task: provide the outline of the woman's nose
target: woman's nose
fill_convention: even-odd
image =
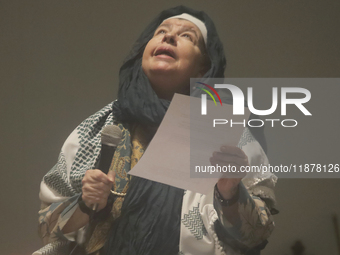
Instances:
[[[165,33],[163,38],[163,42],[166,42],[170,44],[176,44],[176,34],[171,32],[167,32],[169,33]]]

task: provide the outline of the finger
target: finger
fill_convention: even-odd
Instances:
[[[98,202],[99,201],[106,201],[108,198],[108,196],[100,196],[91,194],[83,193],[83,197],[82,195],[83,200],[89,201],[89,200]]]
[[[238,172],[227,172],[223,173],[221,179],[223,179],[221,180],[226,179],[240,180],[243,179],[246,175],[246,173]]]
[[[101,170],[95,169],[90,170],[86,171],[83,181],[87,182],[92,183],[102,182],[106,184],[110,184],[111,182],[108,178],[106,174],[104,174]]]
[[[238,172],[240,168],[240,165],[233,163],[227,163],[223,161],[214,158],[210,158],[210,161],[211,165],[217,167],[217,166],[222,168],[223,166],[223,170],[224,168],[226,172],[228,168],[228,172]]]
[[[235,146],[232,146],[225,145],[221,146],[220,150],[222,151],[220,152],[231,154],[235,156],[237,156],[243,158],[247,157],[245,153],[239,148]]]
[[[112,186],[110,185],[105,184],[100,182],[101,183],[94,183],[96,184],[90,183],[85,183],[82,188],[82,191],[85,192],[92,194],[99,194],[97,195],[108,194],[110,191]]]
[[[91,187],[85,187],[82,189],[82,193],[86,196],[89,196],[100,197],[98,198],[102,197],[106,197],[108,196],[108,192],[106,191],[95,189],[94,189]]]
[[[110,189],[112,186],[112,182],[110,181],[102,182],[97,180],[93,180],[84,178],[82,181],[82,186],[88,187],[92,187],[96,189]]]
[[[233,163],[239,165],[248,165],[248,158],[241,158],[233,155],[220,152],[214,152],[213,154],[213,158],[215,158],[217,160],[223,161],[227,163]]]
[[[104,173],[100,170],[96,169],[96,171],[92,176],[93,180],[102,182],[106,184],[111,184],[112,182],[105,173]]]
[[[115,179],[115,171],[109,171],[107,175],[108,179],[113,183]]]
[[[210,158],[211,165],[215,166],[219,165],[217,166],[221,167],[221,171],[223,178],[242,178],[247,174],[245,173],[240,172],[240,165],[235,164],[231,163],[227,164],[223,161],[217,160],[213,158]]]
[[[104,199],[93,195],[89,195],[83,194],[82,199],[88,203],[98,203],[98,201],[101,201],[99,200]]]

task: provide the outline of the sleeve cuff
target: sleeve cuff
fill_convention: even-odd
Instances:
[[[233,226],[223,215],[223,207],[225,207],[222,202],[220,198],[219,200],[219,196],[218,192],[215,191],[214,194],[214,207],[217,213],[219,221],[221,222],[222,226],[224,226],[226,228],[232,228]],[[252,199],[248,191],[242,182],[239,183],[238,192],[238,197],[236,203],[246,203]]]

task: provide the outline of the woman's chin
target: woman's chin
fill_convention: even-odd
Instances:
[[[149,79],[153,77],[154,78],[161,79],[166,79],[177,80],[174,78],[180,74],[176,73],[176,69],[170,68],[172,67],[164,66],[158,66],[153,68],[147,72],[152,77],[148,77]]]

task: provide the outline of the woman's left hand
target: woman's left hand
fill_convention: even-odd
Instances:
[[[248,158],[244,152],[240,148],[233,146],[222,146],[219,151],[215,151],[210,159],[211,164],[214,166],[218,165],[221,167],[225,166],[236,171],[229,173],[228,171],[226,178],[221,178],[217,183],[217,187],[224,199],[231,199],[235,194],[237,190],[239,184],[242,179],[246,174],[241,172],[240,171],[241,166],[249,166]]]

